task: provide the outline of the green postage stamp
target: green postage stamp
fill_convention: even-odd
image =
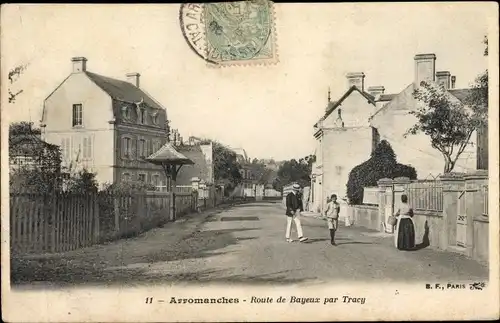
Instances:
[[[181,5],[180,14],[180,23],[183,34],[188,44],[195,53],[213,66],[268,64],[278,63],[273,3],[266,0],[249,0],[243,1],[212,3],[187,3]]]

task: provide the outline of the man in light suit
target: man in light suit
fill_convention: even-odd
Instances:
[[[303,232],[300,220],[300,215],[303,210],[303,206],[302,199],[298,194],[301,188],[299,184],[294,184],[292,187],[293,191],[289,193],[286,197],[286,213],[287,221],[286,234],[286,238],[287,242],[292,242],[291,235],[292,222],[294,222],[297,230],[298,237],[300,242],[303,242],[307,240],[307,238],[303,236]]]

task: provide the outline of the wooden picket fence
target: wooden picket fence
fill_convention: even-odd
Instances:
[[[173,217],[170,213],[170,197],[168,193],[162,192],[154,192],[123,194],[115,194],[101,192],[82,195],[61,193],[49,195],[18,193],[10,193],[10,239],[11,251],[13,255],[52,253],[69,251],[89,246],[104,241],[135,235],[171,221]],[[199,203],[197,194],[192,192],[188,193],[176,193],[176,218],[197,210]]]
[[[99,232],[99,225],[98,208],[95,197],[91,195],[58,194],[50,195],[44,195],[22,193],[10,195],[10,238],[12,254],[57,252],[67,251],[89,246],[98,242]]]

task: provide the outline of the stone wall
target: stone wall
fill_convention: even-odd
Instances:
[[[347,216],[351,219],[351,223],[355,223],[353,224],[359,226],[374,230],[379,230],[380,224],[379,226],[379,221],[378,206],[359,205],[354,206],[347,206],[346,209]]]
[[[463,174],[454,173],[439,177],[439,182],[442,187],[441,191],[443,204],[442,211],[438,210],[414,208],[414,221],[417,247],[429,247],[446,251],[451,251],[459,253],[483,263],[489,262],[489,226],[488,203],[488,171],[477,171],[473,173]],[[379,189],[378,194],[379,206],[357,205],[347,207],[347,215],[352,218],[354,225],[360,226],[393,234],[394,228],[387,223],[388,217],[396,212],[401,200],[401,195],[409,193],[405,190],[411,189],[410,181],[406,178],[393,179],[383,179],[378,182]]]

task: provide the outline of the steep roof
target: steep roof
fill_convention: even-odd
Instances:
[[[178,174],[177,179],[177,185],[190,185],[192,177],[197,177],[201,180],[211,183],[214,179],[210,177],[212,173],[210,169],[211,165],[208,163],[200,145],[183,145],[176,147],[178,151],[194,162],[194,164],[190,166],[181,168]]]
[[[473,89],[449,89],[448,92],[461,101],[464,101],[465,99],[469,94],[472,90]],[[390,96],[390,100],[385,100],[387,101],[391,101],[401,95],[403,95],[407,92],[411,90],[413,93],[414,87],[415,89],[414,83],[410,83],[404,90],[397,94],[391,94],[386,96]],[[386,110],[398,103],[396,103],[390,102],[385,105],[376,111],[375,112],[370,118],[371,119],[377,115],[382,111]],[[415,102],[414,99],[413,101],[412,99],[412,106]]]
[[[146,159],[152,163],[157,164],[165,163],[169,163],[177,165],[188,164],[195,164],[190,159],[181,153],[176,150],[170,143],[166,143],[157,151],[148,157]]]
[[[147,93],[141,89],[129,82],[111,78],[94,73],[86,71],[85,74],[97,85],[109,95],[116,100],[133,103],[136,102],[140,102],[142,99],[149,106],[156,109],[163,109],[161,105]]]
[[[353,91],[357,91],[358,92],[365,97],[368,101],[374,105],[375,105],[374,97],[368,93],[364,92],[359,89],[354,85],[353,84],[346,92],[338,101],[333,101],[328,104],[325,115],[313,126],[317,126],[318,122],[320,121],[324,121],[337,107],[341,105],[341,104]]]

